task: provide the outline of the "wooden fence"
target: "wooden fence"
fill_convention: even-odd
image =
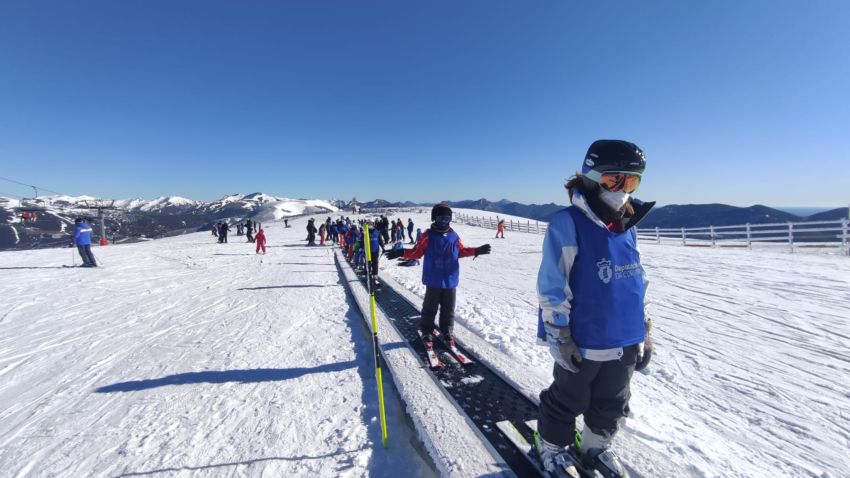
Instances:
[[[832,221],[793,222],[762,224],[749,224],[726,226],[713,226],[689,228],[638,228],[638,236],[643,242],[649,241],[659,244],[676,244],[688,246],[719,247],[735,247],[751,249],[756,245],[763,246],[783,247],[794,253],[794,249],[807,248],[839,248],[843,254],[850,256],[850,219]],[[538,221],[505,219],[505,231],[544,234],[549,223]],[[456,213],[455,220],[461,223],[495,230],[500,216],[478,216]]]
[[[545,234],[548,223],[544,222],[527,220],[519,220],[515,219],[511,220],[505,219],[505,230],[509,231],[530,233]],[[499,221],[499,216],[494,217],[486,216],[473,216],[461,213],[454,213],[454,220],[461,223],[485,228],[496,229]]]

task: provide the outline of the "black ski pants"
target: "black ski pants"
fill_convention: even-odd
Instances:
[[[379,250],[372,250],[370,256],[371,254],[371,261],[370,263],[371,273],[373,277],[377,277],[379,273],[379,262],[381,251]]]
[[[97,266],[96,261],[91,250],[91,246],[88,244],[84,245],[78,245],[77,247],[79,254],[83,260],[83,264],[89,266]]]
[[[583,359],[578,372],[572,373],[555,363],[554,368],[554,382],[540,393],[540,400],[538,429],[541,437],[548,442],[561,446],[566,446],[574,442],[576,416],[583,414],[585,423],[594,433],[607,436],[616,433],[619,419],[627,415],[630,395],[630,382],[636,362],[637,354],[637,344],[623,348],[623,356],[618,360],[600,362]]]
[[[439,329],[442,334],[446,336],[451,336],[453,331],[454,319],[454,313],[456,301],[456,288],[441,288],[426,286],[426,290],[422,308],[421,330],[423,334],[431,334],[435,327],[435,320],[437,315],[438,307],[440,312],[439,319]]]

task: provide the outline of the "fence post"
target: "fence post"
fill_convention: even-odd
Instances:
[[[682,240],[682,244],[683,246],[686,245],[686,237],[685,228],[683,227],[681,228]]]
[[[750,225],[748,222],[746,225],[746,239],[747,247],[750,251],[752,249],[751,238],[751,232]]]
[[[790,252],[794,253],[793,236],[793,223],[789,222],[788,223],[788,238],[790,250]]]
[[[530,233],[530,220],[527,220],[527,232]]]
[[[712,247],[716,247],[715,234],[713,225],[710,225],[710,235],[711,239]]]
[[[848,233],[848,225],[850,222],[846,219],[842,219],[842,247],[843,251],[846,255],[850,256],[850,247],[848,247],[848,241],[850,241],[850,236]]]
[[[661,243],[660,238],[659,227],[657,226],[655,227],[656,237],[656,243],[659,244]]]
[[[536,224],[536,233],[539,234],[540,232],[539,225],[539,221],[536,220],[535,222]]]

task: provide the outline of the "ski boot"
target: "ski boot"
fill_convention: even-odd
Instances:
[[[534,449],[542,467],[546,478],[580,478],[581,476],[568,449],[551,443],[544,440],[540,437],[539,433],[535,431],[533,436],[534,440]]]
[[[433,350],[434,348],[434,336],[430,334],[419,333],[421,334],[421,339],[427,350]]]
[[[446,345],[450,348],[451,348],[456,346],[456,342],[452,335],[450,334],[441,334],[442,338],[442,339]]]
[[[595,470],[604,478],[629,478],[630,476],[619,458],[610,447],[611,442],[613,439],[613,434],[605,435],[597,434],[585,426],[581,433],[580,448],[579,454],[583,466],[590,469]]]

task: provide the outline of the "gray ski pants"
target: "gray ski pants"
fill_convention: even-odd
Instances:
[[[635,368],[637,353],[637,345],[623,347],[623,356],[618,360],[599,362],[583,359],[577,373],[572,373],[555,363],[554,368],[554,382],[540,393],[540,401],[538,427],[540,435],[544,440],[559,446],[566,446],[574,442],[575,420],[578,415],[584,415],[584,423],[596,434],[607,436],[615,434],[618,427],[617,421],[628,414],[628,404],[630,396],[630,380]]]
[[[96,266],[96,261],[91,250],[91,246],[87,244],[88,245],[78,245],[77,248],[80,255],[83,261],[83,265]]]

